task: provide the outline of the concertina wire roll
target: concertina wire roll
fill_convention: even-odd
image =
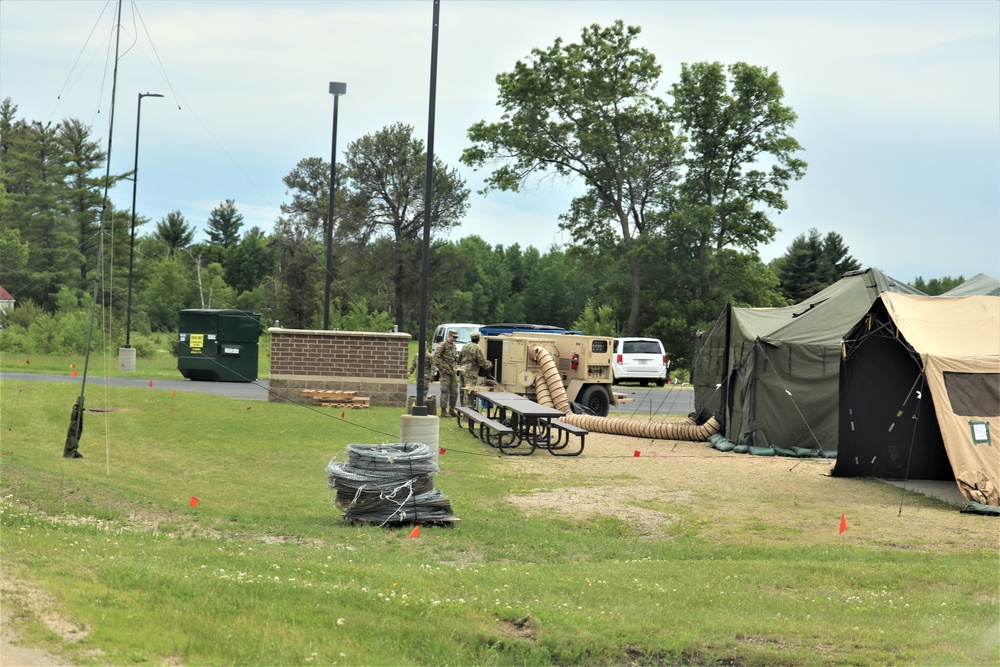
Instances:
[[[326,469],[329,487],[336,490],[335,505],[344,511],[343,519],[349,523],[360,522],[382,525],[389,524],[424,524],[456,522],[450,503],[439,490],[434,488],[431,475],[439,471],[432,452],[425,443],[399,443],[378,445],[356,444],[347,445],[347,462],[331,460]]]

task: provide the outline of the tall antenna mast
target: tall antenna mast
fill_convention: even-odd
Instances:
[[[93,301],[89,326],[85,359],[80,394],[73,407],[64,449],[64,458],[84,458],[79,451],[79,441],[83,428],[83,418],[85,399],[85,391],[97,304],[100,293],[99,289],[103,265],[103,253],[105,222],[108,203],[108,193],[110,186],[110,173],[114,122],[121,27],[121,19],[122,1],[118,0],[115,27],[115,51],[112,93],[108,134],[107,160],[103,200],[100,218],[93,292]]]

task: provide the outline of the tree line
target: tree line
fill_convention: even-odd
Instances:
[[[585,28],[577,44],[557,40],[496,77],[501,120],[473,124],[461,162],[488,172],[486,190],[517,191],[540,178],[563,178],[586,186],[557,222],[573,239],[566,247],[491,246],[478,236],[448,239],[469,209],[470,192],[457,169],[435,158],[432,187],[429,322],[452,321],[545,323],[602,335],[658,336],[678,364],[688,358],[690,331],[712,322],[727,302],[742,306],[780,306],[802,300],[858,266],[840,235],[812,230],[796,238],[784,256],[766,265],[756,250],[776,237],[775,215],[786,208],[784,192],[807,171],[800,144],[789,134],[798,116],[785,104],[778,74],[750,64],[685,63],[667,101],[654,93],[662,69],[652,54],[634,43],[641,29],[620,23]],[[283,179],[288,195],[270,233],[245,226],[235,200],[224,198],[203,223],[207,239],[195,242],[195,226],[176,210],[136,237],[133,264],[133,323],[138,334],[175,330],[181,308],[236,308],[260,313],[264,322],[295,328],[322,328],[326,233],[329,223],[333,249],[331,327],[418,332],[426,152],[411,126],[399,123],[376,130],[347,145],[334,189],[334,219],[330,221],[330,163],[314,156],[300,160]],[[103,242],[100,308],[124,318],[131,214],[103,201],[105,153],[87,126],[72,118],[53,126],[17,118],[17,106],[8,98],[0,102],[0,281],[31,314],[66,312],[86,306],[97,268],[98,243]],[[111,176],[111,186],[132,177],[128,173]],[[136,225],[144,230],[150,221],[136,214]]]

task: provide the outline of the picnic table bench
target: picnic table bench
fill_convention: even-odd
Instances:
[[[570,456],[576,456],[583,452],[585,436],[588,432],[586,429],[558,420],[551,420],[551,428],[558,431],[555,442],[550,444],[548,448],[553,455]],[[560,451],[568,446],[571,434],[579,438],[579,449],[575,451],[564,452]]]
[[[506,437],[513,441],[514,430],[508,426],[494,420],[470,407],[460,406],[455,408],[459,415],[457,418],[459,427],[462,427],[462,416],[467,420],[467,428],[470,433],[477,436],[486,444],[497,447],[502,439]],[[478,433],[475,431],[478,425]]]

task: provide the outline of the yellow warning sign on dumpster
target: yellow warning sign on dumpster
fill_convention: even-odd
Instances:
[[[191,354],[202,354],[204,345],[204,334],[190,334],[190,350]]]

